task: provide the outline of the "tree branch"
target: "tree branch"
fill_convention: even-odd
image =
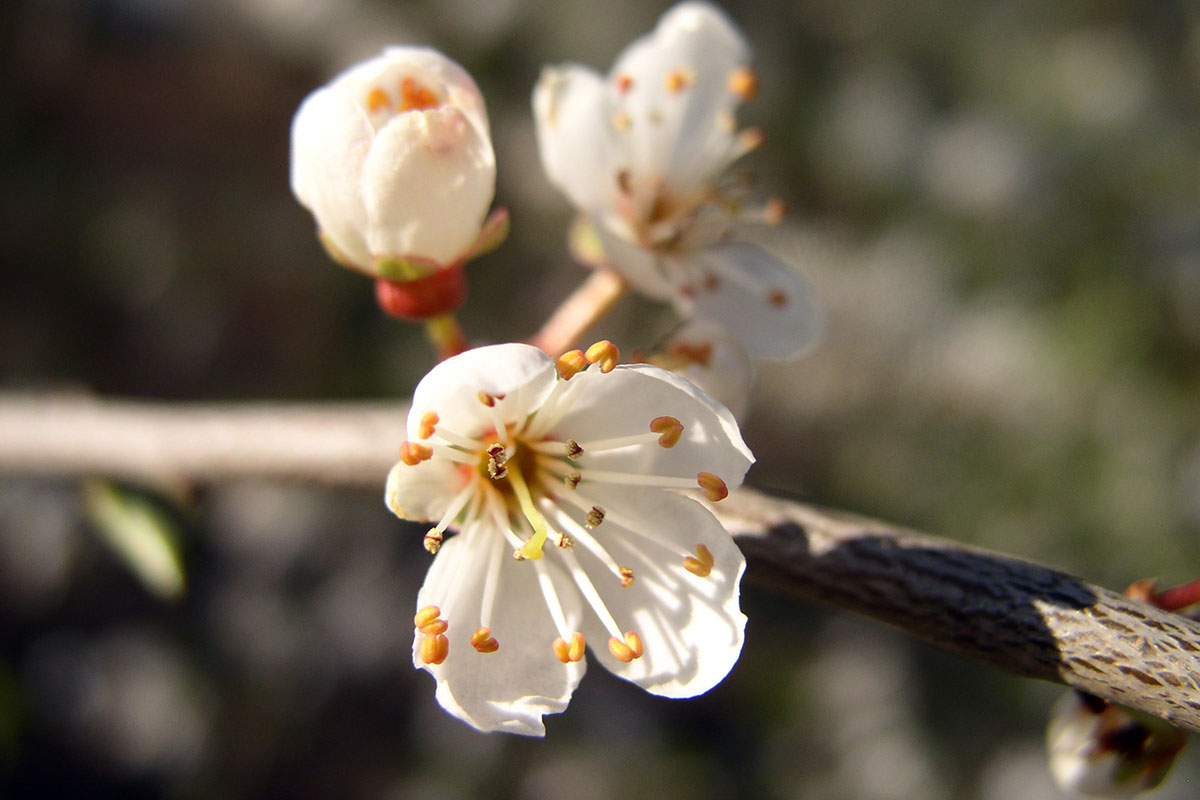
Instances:
[[[741,489],[713,508],[747,554],[749,578],[783,591],[881,620],[935,645],[1024,676],[1059,682],[1200,732],[1200,623],[1129,599],[1120,594],[1038,565],[878,522]],[[50,396],[0,396],[0,474],[59,476],[106,475],[156,484],[165,480],[224,481],[255,478],[381,489],[404,436],[406,409],[398,405],[168,405]]]

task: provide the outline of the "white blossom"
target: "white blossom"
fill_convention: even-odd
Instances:
[[[313,213],[327,249],[343,264],[384,279],[405,280],[468,257],[478,248],[494,193],[495,162],[483,98],[467,71],[435,50],[419,47],[391,47],[378,56],[351,68],[305,99],[293,119],[291,139],[291,186],[298,200]]]
[[[616,365],[617,349],[604,341],[584,352],[572,351],[555,362],[535,347],[513,344],[477,348],[438,364],[416,387],[400,461],[389,474],[385,502],[399,517],[434,522],[424,541],[436,556],[418,596],[413,661],[437,679],[437,700],[447,711],[479,729],[543,735],[543,714],[562,712],[585,669],[584,648],[614,673],[658,695],[687,698],[707,691],[729,672],[741,652],[745,619],[739,609],[739,583],[746,562],[730,536],[702,504],[679,492],[691,488],[716,501],[738,485],[753,459],[727,409],[677,375],[647,364]]]
[[[815,336],[816,317],[803,283],[793,269],[755,246],[730,240],[733,224],[749,217],[774,218],[782,211],[773,204],[752,213],[743,206],[737,186],[720,182],[728,167],[763,139],[756,129],[737,130],[735,108],[756,93],[757,81],[749,66],[749,47],[725,14],[704,3],[684,2],[668,11],[651,34],[628,45],[606,78],[584,66],[570,64],[545,69],[532,95],[540,155],[547,177],[589,218],[602,245],[605,262],[647,296],[670,301],[683,316],[709,319],[726,326],[754,355],[779,357],[794,354]]]

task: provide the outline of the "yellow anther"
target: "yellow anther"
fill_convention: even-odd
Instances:
[[[678,419],[670,416],[659,416],[650,421],[649,428],[651,432],[659,434],[659,445],[665,448],[672,448],[680,440],[684,427]]]
[[[742,66],[732,71],[727,78],[727,87],[729,91],[743,101],[751,100],[757,95],[758,87],[758,81],[754,72],[750,68]]]
[[[585,650],[585,640],[582,633],[577,632],[573,634],[569,643],[560,637],[555,639],[552,646],[555,654],[561,662],[565,664],[575,662],[582,660]]]
[[[427,110],[439,107],[441,103],[435,93],[412,78],[405,78],[401,84],[401,98],[400,111],[419,110]]]
[[[690,87],[694,83],[695,75],[694,70],[673,70],[666,75],[665,82],[665,87],[668,92],[674,94]]]
[[[587,513],[585,521],[585,528],[592,529],[597,527],[605,520],[605,513],[604,509],[598,506],[593,506]]]
[[[634,79],[629,74],[623,74],[616,79],[616,87],[618,92],[623,94],[629,91],[634,85]]]
[[[635,632],[629,631],[625,633],[625,641],[627,645],[633,652],[635,658],[640,658],[644,653],[644,647],[640,637]]]
[[[628,663],[642,656],[644,651],[640,638],[635,632],[626,632],[624,641],[615,637],[610,638],[608,645],[611,653],[620,661]]]
[[[488,407],[494,407],[497,398],[494,396],[480,390],[477,395],[478,400],[484,405]]]
[[[704,543],[696,545],[696,557],[689,556],[684,558],[683,563],[684,568],[693,574],[699,577],[708,577],[710,574],[715,562],[711,552]]]
[[[472,635],[470,641],[473,647],[480,653],[491,653],[496,652],[499,648],[499,643],[491,634],[490,628],[484,627],[479,627]]]
[[[633,585],[635,579],[634,574],[632,569],[627,567],[620,567],[619,570],[620,581],[623,588],[627,588]]]
[[[565,445],[565,450],[567,457],[573,459],[577,458],[584,453],[583,448],[573,439],[568,439]]]
[[[424,537],[423,544],[426,550],[431,554],[436,554],[440,548],[444,538],[443,533],[435,528],[431,528]]]
[[[433,636],[444,633],[448,628],[448,623],[444,620],[440,619],[436,619],[419,627],[420,632],[429,636]]]
[[[444,662],[448,654],[449,642],[445,634],[437,634],[433,635],[426,635],[423,639],[420,646],[420,655],[423,662],[428,665],[439,665]]]
[[[626,132],[630,129],[632,122],[631,116],[623,111],[614,115],[612,119],[612,125],[615,132],[620,133]]]
[[[772,197],[766,201],[763,213],[765,221],[770,225],[776,225],[782,222],[787,211],[786,203],[781,197]]]
[[[390,109],[392,104],[390,97],[383,89],[377,87],[372,89],[368,94],[366,103],[369,112],[373,114],[385,108]]]
[[[571,638],[568,651],[568,657],[571,662],[579,662],[584,657],[586,644],[584,636],[581,632],[575,632]]]
[[[403,463],[409,466],[414,466],[432,457],[433,451],[430,446],[410,441],[405,441],[400,448],[400,458]]]
[[[439,618],[441,614],[439,607],[435,605],[429,605],[419,610],[414,618],[414,626],[420,628],[429,623]]]
[[[430,411],[425,413],[420,420],[418,433],[419,439],[427,439],[431,437],[435,431],[435,427],[439,421],[438,413]]]
[[[586,368],[588,363],[584,354],[581,350],[576,349],[563,354],[556,362],[559,374],[564,380],[568,380]]]
[[[619,351],[616,345],[607,340],[602,340],[589,347],[585,353],[585,357],[589,364],[600,363],[601,373],[607,373],[616,367],[619,362]]]
[[[697,476],[697,482],[700,488],[704,490],[705,495],[711,502],[717,502],[728,496],[729,492],[727,485],[721,478],[711,473],[705,472],[700,472]]]
[[[572,489],[576,489],[581,480],[581,474],[577,472],[572,472],[564,476],[564,484]]]

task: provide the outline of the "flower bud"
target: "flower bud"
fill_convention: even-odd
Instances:
[[[1065,790],[1087,797],[1131,797],[1154,788],[1160,784],[1186,742],[1188,734],[1164,721],[1107,702],[1090,694],[1071,691],[1058,702],[1051,711],[1046,738],[1050,770],[1057,784]]]
[[[305,99],[293,119],[291,138],[291,185],[296,198],[314,214],[323,243],[337,262],[386,281],[412,281],[462,261],[497,243],[497,219],[485,220],[494,195],[495,163],[483,98],[471,77],[457,64],[431,48],[395,47],[346,71]]]

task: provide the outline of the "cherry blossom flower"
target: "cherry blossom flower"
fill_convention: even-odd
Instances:
[[[678,490],[697,489],[715,503],[738,485],[753,460],[729,411],[676,374],[645,364],[618,365],[615,346],[602,342],[554,361],[536,347],[510,343],[471,350],[438,364],[417,386],[399,462],[389,475],[385,502],[401,518],[434,522],[424,542],[436,556],[418,595],[413,663],[437,678],[437,700],[446,710],[480,730],[544,735],[543,714],[562,712],[585,669],[585,646],[609,670],[659,696],[688,697],[703,693],[723,679],[740,655],[745,621],[737,602],[745,558],[708,508]]]
[[[753,212],[743,206],[736,182],[721,182],[727,167],[761,142],[762,134],[755,129],[738,130],[734,113],[738,105],[756,94],[757,80],[748,66],[750,48],[723,12],[701,2],[684,2],[668,11],[651,34],[628,45],[606,79],[588,67],[572,64],[545,69],[532,95],[540,155],[546,175],[583,212],[598,238],[606,264],[617,270],[639,292],[672,303],[682,316],[710,319],[723,325],[743,342],[752,355],[778,357],[794,354],[815,336],[816,316],[802,281],[792,268],[752,244],[729,240],[735,223],[751,218],[775,220],[783,213],[777,201]]]
[[[494,195],[495,162],[483,98],[467,71],[434,49],[418,47],[391,47],[378,56],[351,68],[305,99],[294,117],[291,136],[291,186],[298,200],[314,214],[325,247],[340,264],[392,282],[425,279],[445,267],[457,264],[498,244],[507,228],[503,211],[485,220]],[[454,283],[458,273],[440,283]]]

